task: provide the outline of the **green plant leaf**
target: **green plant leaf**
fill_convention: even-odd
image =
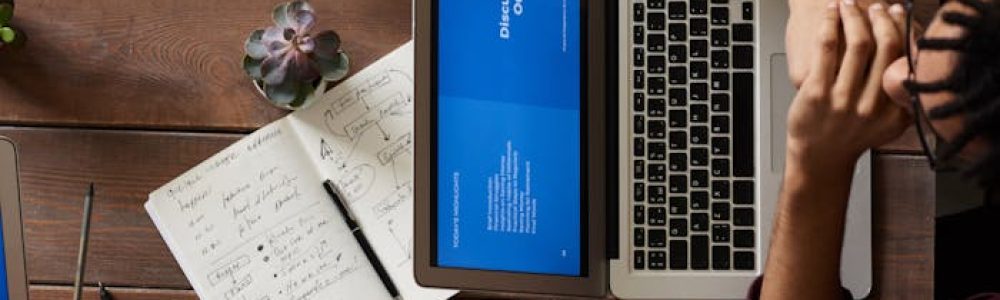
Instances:
[[[243,62],[243,68],[252,79],[257,80],[262,80],[262,75],[261,68],[263,60],[256,59],[249,56],[245,56]]]
[[[319,57],[315,59],[324,80],[329,81],[338,81],[344,78],[349,72],[350,61],[346,53],[339,53],[338,59],[327,59]]]
[[[283,3],[276,6],[275,7],[272,12],[272,18],[274,22],[278,27],[283,28],[290,28],[291,26],[288,19],[288,7],[290,3]]]
[[[17,33],[13,28],[9,27],[0,27],[0,40],[1,40],[5,43],[13,43],[17,37]]]
[[[264,90],[268,99],[274,103],[280,105],[286,105],[295,100],[298,94],[298,83],[291,81],[286,81],[273,85],[264,84]]]
[[[11,19],[13,17],[14,7],[12,4],[8,3],[0,3],[0,26],[3,26],[7,24]]]
[[[268,51],[267,46],[263,43],[262,39],[264,34],[264,30],[256,30],[252,32],[245,42],[245,51],[247,55],[256,59],[262,59],[268,55]]]
[[[294,108],[299,108],[303,106],[308,98],[312,96],[315,91],[316,87],[313,83],[300,83],[296,97],[289,105]]]
[[[329,59],[338,59],[340,53],[341,41],[339,35],[334,31],[328,30],[318,33],[314,38],[315,48],[314,53],[321,57]]]

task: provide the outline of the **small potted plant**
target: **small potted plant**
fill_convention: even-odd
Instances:
[[[13,0],[0,0],[0,50],[8,47],[21,45],[25,39],[23,33],[10,26],[10,22],[13,16],[14,10],[14,4]]]
[[[311,34],[317,20],[314,11],[307,1],[293,1],[277,5],[272,12],[274,26],[252,32],[245,42],[245,55],[242,65],[262,95],[273,104],[281,108],[292,110],[308,106],[316,96],[325,91],[327,83],[339,81],[349,72],[349,58],[341,48],[341,40],[336,32],[329,30]]]

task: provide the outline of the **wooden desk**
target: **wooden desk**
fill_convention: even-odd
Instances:
[[[269,25],[269,11],[276,1],[186,0],[147,1],[125,0],[18,0],[16,24],[28,32],[31,41],[18,53],[0,53],[0,133],[18,141],[22,156],[22,190],[28,267],[32,299],[65,299],[71,296],[83,195],[87,182],[96,182],[98,188],[86,280],[92,286],[101,280],[118,299],[196,299],[195,295],[143,209],[148,193],[247,133],[285,114],[261,101],[240,67],[243,40],[251,30]],[[875,244],[876,294],[883,298],[920,299],[932,296],[934,191],[933,179],[911,135],[880,150],[875,159]],[[319,27],[338,29],[357,71],[410,38],[410,0],[344,1],[312,1],[320,16]],[[523,298],[527,296],[463,293],[459,299]],[[96,299],[93,288],[87,296]]]

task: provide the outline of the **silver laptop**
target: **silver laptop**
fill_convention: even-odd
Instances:
[[[619,195],[619,256],[610,262],[611,293],[625,299],[732,299],[745,297],[749,284],[763,272],[784,165],[786,114],[795,91],[789,82],[784,51],[784,33],[788,13],[786,1],[705,0],[619,0]],[[852,189],[842,263],[842,283],[858,298],[866,296],[872,287],[871,246],[871,159],[868,153],[859,162]]]
[[[22,234],[22,224],[18,184],[16,151],[13,142],[0,135],[0,225],[2,225],[2,233],[0,251],[0,299],[28,299],[24,249]]]

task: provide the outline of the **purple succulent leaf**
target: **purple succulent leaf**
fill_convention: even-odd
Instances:
[[[273,102],[280,105],[285,105],[290,103],[296,99],[299,92],[298,93],[299,84],[290,80],[288,81],[281,82],[274,84],[264,84],[264,90],[267,97]]]
[[[289,10],[289,22],[293,27],[298,34],[302,35],[306,34],[312,30],[316,22],[316,18],[314,13],[309,10],[305,10],[293,11]]]
[[[319,57],[330,59],[337,59],[339,58],[341,42],[339,35],[335,32],[331,30],[324,31],[314,36],[315,48],[314,53]]]
[[[350,61],[347,55],[343,53],[340,53],[337,59],[328,59],[316,56],[315,61],[324,80],[329,81],[338,81],[344,78],[348,74],[349,70]]]
[[[286,9],[290,12],[301,11],[305,11],[314,12],[314,9],[307,1],[297,0],[289,3],[288,4],[288,9]]]
[[[266,58],[262,61],[261,68],[262,79],[266,85],[276,85],[284,81],[288,75],[288,68],[289,62],[286,55],[281,57],[270,57]]]
[[[289,40],[285,38],[285,29],[274,26],[266,29],[263,34],[261,41],[265,46],[269,56],[280,56],[287,52],[290,44]]]
[[[308,54],[300,52],[290,52],[288,55],[288,60],[289,62],[287,68],[289,79],[301,82],[312,82],[321,76],[318,69],[312,61]]]
[[[264,32],[264,30],[256,30],[249,36],[245,43],[245,51],[247,55],[255,59],[262,59],[266,57],[269,53],[268,49],[266,45],[262,40]]]

